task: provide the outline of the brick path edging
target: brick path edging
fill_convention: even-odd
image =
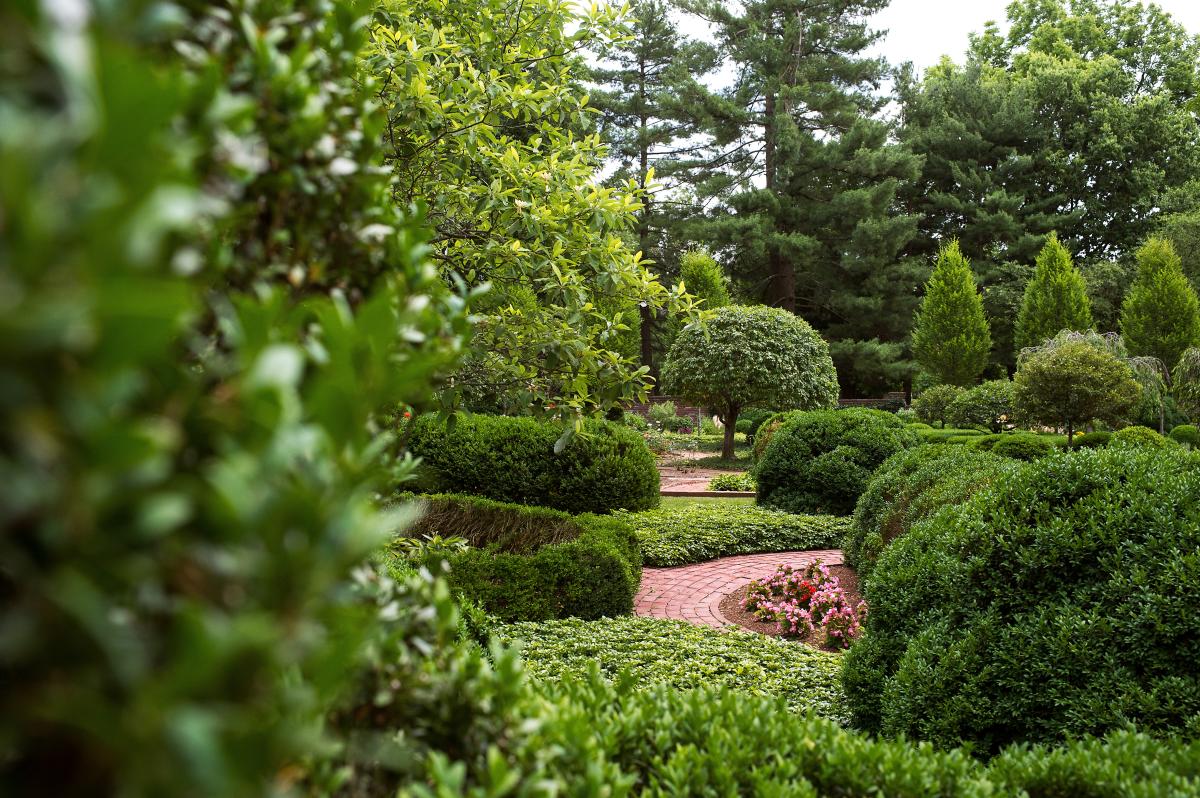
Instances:
[[[834,549],[743,555],[722,558],[703,563],[667,568],[644,568],[641,585],[634,602],[634,613],[639,616],[685,620],[695,625],[720,628],[732,623],[720,613],[719,604],[726,595],[754,580],[771,576],[780,565],[789,565],[795,568],[805,567],[818,559],[828,565],[843,564],[842,551]]]

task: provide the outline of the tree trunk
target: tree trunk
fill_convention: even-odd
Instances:
[[[654,348],[654,332],[656,324],[656,315],[647,302],[640,305],[641,324],[640,329],[640,351],[642,365],[649,369],[649,375],[653,380],[657,391],[661,393],[659,382],[659,370],[656,362]],[[647,184],[646,177],[648,170],[648,116],[646,110],[646,66],[644,57],[640,57],[639,62],[639,185],[645,191]],[[638,231],[639,249],[646,258],[650,236],[650,198],[643,193],[643,207],[639,214]]]
[[[1074,448],[1073,431],[1073,422],[1070,420],[1067,421],[1067,426],[1068,448],[1072,449]]]
[[[727,460],[733,460],[735,457],[735,443],[736,423],[739,413],[739,408],[733,408],[720,419],[724,425],[724,433],[722,453],[722,459]]]

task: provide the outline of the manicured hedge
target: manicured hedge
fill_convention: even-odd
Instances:
[[[504,621],[542,620],[567,617],[596,618],[630,613],[640,580],[642,557],[631,526],[617,517],[592,515],[573,516],[546,508],[533,508],[465,496],[440,495],[422,497],[422,517],[405,535],[417,539],[436,535],[465,537],[472,548],[445,557],[449,565],[448,581],[455,592],[479,604],[485,611]]]
[[[1154,430],[1141,426],[1128,426],[1113,433],[1108,444],[1109,448],[1132,447],[1163,448],[1170,445],[1171,441]]]
[[[1200,430],[1194,425],[1187,424],[1183,425],[1179,425],[1172,429],[1169,438],[1177,443],[1186,445],[1195,448],[1200,448]]]
[[[559,425],[526,418],[461,414],[451,429],[437,416],[427,415],[413,420],[408,430],[408,450],[423,459],[419,482],[413,489],[425,492],[477,495],[505,502],[553,508],[573,513],[607,513],[617,509],[642,510],[657,506],[659,499],[659,477],[654,458],[641,435],[623,424],[588,420],[582,433],[574,436],[559,454],[554,447],[564,429]]]
[[[1083,448],[1092,449],[1105,447],[1110,441],[1113,433],[1106,431],[1094,431],[1076,437],[1073,443],[1073,448]]]
[[[728,555],[834,548],[847,530],[847,519],[830,516],[798,515],[749,505],[712,501],[707,503],[663,508],[650,511],[618,516],[632,524],[647,566],[665,567],[705,561]]]
[[[774,434],[789,420],[799,415],[802,411],[784,411],[774,414],[761,423],[755,434],[752,449],[752,459],[756,462],[761,459]]]
[[[849,531],[842,544],[846,563],[856,569],[861,580],[869,575],[884,548],[911,529],[916,524],[944,507],[960,504],[972,495],[987,488],[1011,472],[1017,465],[1009,460],[985,452],[957,446],[923,446],[900,452],[887,460],[875,473],[857,504]]]
[[[893,414],[871,409],[850,408],[844,410],[803,412],[793,417],[775,432],[755,470],[759,504],[792,512],[817,512],[843,515],[852,512],[872,473],[884,460],[899,451],[918,446],[919,436]]]
[[[1055,448],[1048,438],[1030,434],[1007,434],[1001,436],[992,446],[990,450],[993,454],[1000,456],[1018,460],[1031,461],[1050,454]]]
[[[846,655],[844,682],[856,724],[868,731],[926,739],[947,747],[967,741],[986,754],[1016,741],[1060,741],[1072,735],[1106,732],[1130,723],[1156,733],[1200,729],[1200,567],[1200,456],[1177,448],[1155,450],[1131,448],[1055,453],[1006,475],[1002,490],[984,491],[960,507],[937,513],[886,548],[863,588],[871,610],[864,635]]]
[[[618,618],[587,622],[574,619],[502,626],[496,631],[503,641],[520,646],[528,675],[555,683],[568,676],[583,677],[594,666],[608,679],[616,679],[625,670],[641,688],[663,684],[682,689],[724,686],[744,695],[782,697],[793,711],[811,712],[843,722],[845,718],[839,676],[840,656],[775,638],[735,629],[721,630],[697,626],[682,621],[648,618]]]

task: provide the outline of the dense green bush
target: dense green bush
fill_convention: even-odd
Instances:
[[[719,630],[675,620],[630,617],[588,622],[575,619],[503,626],[496,631],[504,642],[519,645],[528,675],[555,683],[569,676],[584,677],[595,666],[605,678],[616,679],[625,670],[641,688],[664,684],[680,689],[723,686],[746,695],[782,697],[792,711],[807,711],[845,723],[839,677],[839,656],[775,638],[739,630]]]
[[[414,539],[455,536],[465,539],[470,548],[442,553],[449,566],[448,580],[455,592],[479,604],[485,611],[504,621],[523,621],[570,617],[589,619],[629,614],[640,580],[642,559],[637,539],[629,523],[611,516],[586,515],[572,516],[552,509],[501,503],[470,496],[437,495],[421,498],[421,517],[392,545],[394,550]]]
[[[777,410],[757,409],[751,409],[741,413],[736,426],[736,431],[744,434],[749,437],[753,437],[764,423],[777,414]]]
[[[1171,430],[1169,438],[1177,443],[1185,445],[1195,449],[1200,447],[1200,430],[1194,425],[1185,424],[1177,426]]]
[[[1171,441],[1154,430],[1143,426],[1128,426],[1113,433],[1108,444],[1110,448],[1128,447],[1132,446],[1137,447],[1162,448],[1170,445]]]
[[[676,507],[666,507],[646,512],[618,515],[632,524],[647,565],[659,567],[694,563],[730,555],[834,548],[846,531],[846,520],[837,517],[797,515],[745,504],[711,501]]]
[[[798,416],[801,411],[784,411],[772,415],[760,425],[754,437],[752,449],[752,458],[756,463],[761,459],[774,434],[789,420]]]
[[[1015,465],[1005,459],[967,448],[952,446],[922,446],[903,451],[889,458],[874,474],[856,505],[851,525],[842,545],[846,563],[856,569],[861,580],[869,575],[882,551],[895,539],[907,533],[914,525],[944,507],[960,504],[975,493],[987,488],[1013,470]]]
[[[1077,436],[1073,442],[1073,447],[1090,449],[1103,448],[1107,446],[1113,434],[1108,431],[1094,431]]]
[[[993,454],[1018,460],[1033,460],[1050,454],[1054,449],[1053,443],[1048,438],[1030,434],[1008,434],[1002,436],[992,446],[990,450]]]
[[[653,456],[641,435],[625,426],[605,421],[588,421],[558,454],[555,449],[564,431],[561,426],[526,418],[461,414],[450,428],[438,417],[430,414],[413,419],[407,430],[409,451],[423,460],[417,489],[426,492],[478,495],[500,501],[555,508],[573,513],[606,513],[616,509],[642,510],[656,506],[659,499],[659,476]]]
[[[875,410],[851,408],[845,410],[804,412],[787,421],[775,434],[755,469],[759,504],[792,512],[820,512],[845,515],[851,512],[875,468],[898,451],[916,446],[919,442],[918,436],[892,414]]]
[[[946,412],[947,421],[957,427],[982,427],[988,429],[993,433],[999,433],[1011,425],[1014,413],[1015,389],[1010,379],[986,381],[979,385],[966,389],[953,400]]]
[[[987,754],[1016,741],[1059,741],[1071,735],[1100,734],[1130,722],[1155,733],[1200,727],[1200,613],[1200,575],[1195,560],[1200,541],[1200,456],[1183,451],[1128,448],[1059,453],[1025,465],[1004,478],[1004,489],[981,492],[964,505],[935,514],[886,549],[863,588],[871,609],[864,636],[847,654],[843,677],[855,722],[865,730],[891,735],[902,733],[947,746],[968,742]]]
[[[915,429],[923,443],[943,443],[955,439],[963,439],[954,442],[960,443],[965,442],[965,439],[983,436],[988,434],[976,429],[936,428]]]
[[[913,410],[920,421],[931,425],[936,423],[940,427],[944,427],[951,407],[962,395],[964,391],[960,386],[940,384],[927,388],[914,398],[912,405]]]

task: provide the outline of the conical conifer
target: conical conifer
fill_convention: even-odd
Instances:
[[[1137,252],[1138,275],[1122,306],[1120,321],[1122,336],[1131,355],[1157,357],[1168,368],[1173,368],[1184,351],[1193,346],[1200,346],[1200,301],[1182,270],[1181,261],[1170,241],[1162,238],[1150,238]]]
[[[981,298],[968,260],[962,253],[956,240],[941,249],[933,272],[926,286],[925,296],[917,316],[913,336],[914,355],[923,368],[942,384],[971,385],[987,365],[992,341]]]
[[[1052,233],[1036,259],[1035,273],[1026,287],[1017,322],[1015,338],[1017,351],[1027,347],[1038,346],[1064,330],[1085,331],[1092,327],[1092,314],[1083,276],[1073,264],[1069,252],[1059,241],[1056,234]]]

